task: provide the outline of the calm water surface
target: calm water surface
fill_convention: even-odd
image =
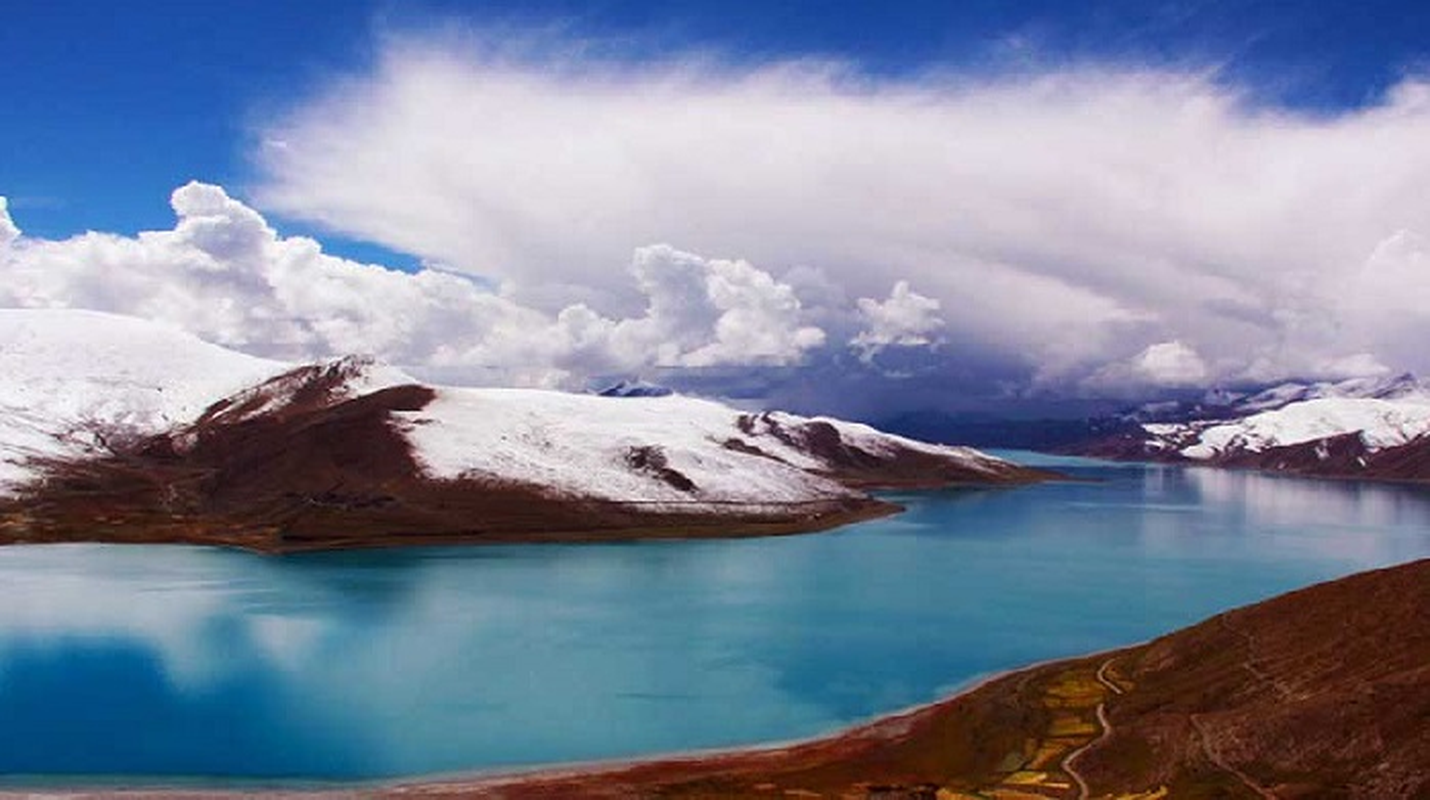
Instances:
[[[1229,608],[1323,579],[1430,555],[1430,497],[1424,489],[1300,480],[1220,471],[1058,461],[1068,472],[1103,482],[1061,483],[1006,491],[954,491],[897,495],[909,513],[820,535],[754,540],[414,549],[272,558],[206,548],[70,546],[0,548],[0,770],[12,784],[33,776],[114,775],[362,779],[610,757],[803,737],[926,700],[991,671],[1141,640]]]

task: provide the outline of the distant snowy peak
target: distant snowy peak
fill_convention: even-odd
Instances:
[[[1293,403],[1330,398],[1359,399],[1402,400],[1430,403],[1430,384],[1408,373],[1389,377],[1354,378],[1337,382],[1303,383],[1285,383],[1256,393],[1238,400],[1230,406],[1242,414],[1279,409]]]
[[[600,390],[597,394],[604,397],[660,397],[672,395],[674,391],[664,386],[641,380],[622,380],[604,389]]]
[[[1219,388],[1208,390],[1198,401],[1170,400],[1145,403],[1123,416],[1127,421],[1142,423],[1170,423],[1241,418],[1252,414],[1279,409],[1295,403],[1328,398],[1396,400],[1430,403],[1430,381],[1421,380],[1410,373],[1386,377],[1355,378],[1333,382],[1288,382],[1268,387],[1242,391]]]

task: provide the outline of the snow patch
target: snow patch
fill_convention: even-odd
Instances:
[[[0,428],[0,495],[12,494],[19,485],[37,478],[35,459],[84,457],[104,453],[115,441],[156,433],[197,418],[209,405],[231,393],[291,369],[292,365],[243,355],[202,341],[182,331],[147,321],[98,312],[60,309],[30,310],[0,309]]]
[[[725,441],[741,437],[738,411],[718,403],[682,396],[613,398],[524,389],[472,389],[440,388],[435,400],[420,412],[400,412],[406,434],[427,474],[438,479],[475,478],[540,485],[557,494],[625,502],[696,503],[786,503],[834,499],[856,495],[834,481],[804,471],[819,466],[819,462],[771,437],[760,436],[754,444],[773,457],[754,456],[724,447]],[[689,479],[694,490],[682,491],[648,471],[630,469],[627,456],[637,448],[660,446],[667,466]]]

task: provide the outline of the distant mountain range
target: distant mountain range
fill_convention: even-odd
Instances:
[[[1430,384],[1409,373],[1388,377],[1355,378],[1336,382],[1286,382],[1265,388],[1241,392],[1223,389],[1208,390],[1197,402],[1175,401],[1142,404],[1125,415],[1128,419],[1140,422],[1186,422],[1200,420],[1234,419],[1283,408],[1296,403],[1327,399],[1367,399],[1426,402],[1430,397]]]
[[[873,487],[1019,483],[1045,476],[967,448],[931,445],[839,420],[771,412],[752,413],[638,384],[624,385],[615,397],[543,391],[430,386],[370,359],[347,357],[314,364],[290,364],[249,357],[142,320],[82,311],[2,310],[0,319],[0,542],[85,540],[205,542],[277,551],[417,542],[779,533],[816,529],[896,509],[865,492]]]
[[[1219,466],[1260,469],[1326,477],[1358,477],[1397,480],[1430,480],[1430,385],[1408,374],[1391,378],[1357,379],[1331,383],[1286,383],[1253,393],[1220,395],[1193,406],[1145,405],[1124,418],[1133,424],[1110,435],[1061,448],[1066,452],[1125,459],[1202,463]]]
[[[1147,403],[1114,415],[1075,419],[1009,420],[984,416],[959,416],[928,412],[906,415],[881,422],[883,428],[931,441],[958,441],[981,447],[1028,449],[1115,459],[1195,463],[1286,472],[1305,475],[1423,481],[1430,480],[1430,382],[1405,374],[1389,377],[1359,378],[1335,382],[1289,382],[1245,391],[1209,390],[1198,398]]]

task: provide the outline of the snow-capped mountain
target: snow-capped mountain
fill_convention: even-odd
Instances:
[[[597,392],[600,396],[609,397],[662,397],[675,393],[669,388],[642,380],[622,380]]]
[[[1336,382],[1286,382],[1272,386],[1242,391],[1220,388],[1210,389],[1196,400],[1171,400],[1146,403],[1127,413],[1124,419],[1137,422],[1187,422],[1197,420],[1233,419],[1264,411],[1270,411],[1303,401],[1332,398],[1397,400],[1423,398],[1430,398],[1430,383],[1407,373],[1388,377],[1353,378]]]
[[[774,532],[814,529],[890,508],[864,492],[869,487],[1029,481],[1041,475],[970,449],[926,444],[848,422],[771,412],[750,414],[713,402],[679,395],[607,397],[545,391],[426,386],[401,371],[358,357],[298,366],[241,355],[151,323],[91,311],[0,310],[0,494],[0,540],[105,539],[211,541],[274,549],[486,537],[594,536],[625,533]]]
[[[1360,378],[1330,383],[1287,383],[1254,392],[1229,396],[1224,404],[1202,409],[1205,416],[1171,421],[1146,421],[1173,415],[1145,407],[1130,417],[1140,423],[1137,432],[1099,441],[1079,450],[1090,454],[1162,460],[1187,460],[1220,465],[1248,467],[1330,476],[1357,476],[1421,480],[1430,480],[1430,385],[1409,374],[1386,378]]]

